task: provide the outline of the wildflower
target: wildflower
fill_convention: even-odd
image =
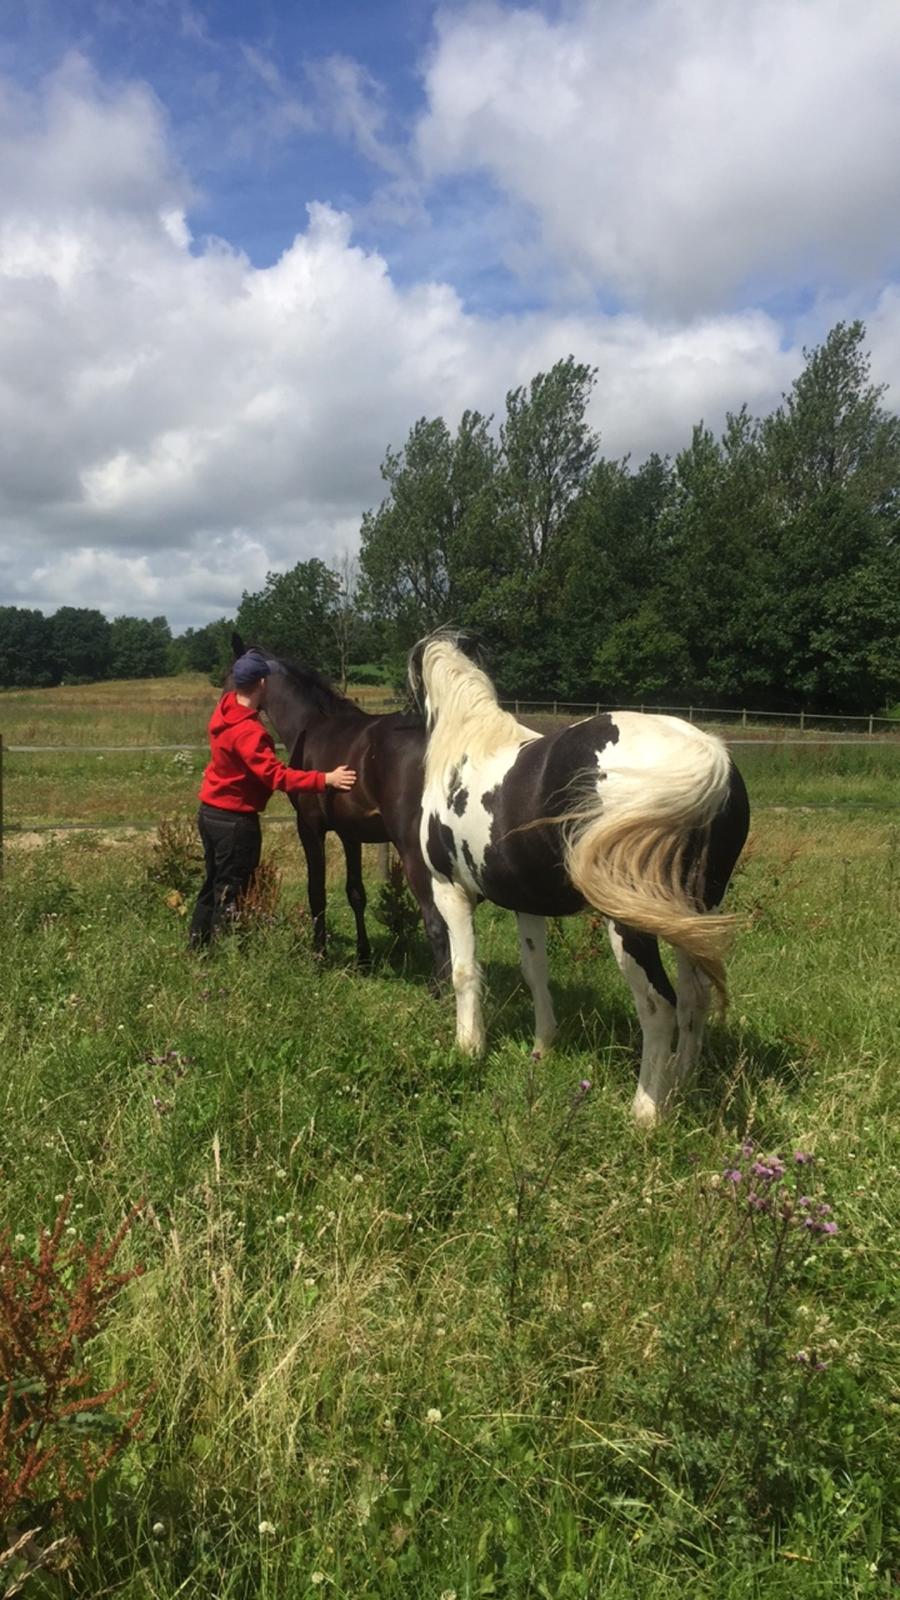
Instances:
[[[813,1160],[813,1154],[799,1150],[794,1152],[794,1161],[796,1165],[801,1166],[810,1164]]]
[[[769,1213],[772,1208],[772,1203],[770,1198],[760,1195],[755,1192],[751,1192],[748,1196],[748,1204],[750,1208],[758,1212]]]
[[[15,1244],[23,1244],[26,1242],[26,1238],[25,1234],[21,1233],[17,1233],[15,1236]]]
[[[315,1586],[321,1586],[326,1580],[326,1574],[320,1570],[315,1570],[310,1575],[310,1583]]]
[[[743,1175],[739,1168],[726,1168],[723,1173],[723,1177],[726,1181],[736,1185],[743,1181]]]
[[[282,1214],[278,1214],[274,1220],[275,1226],[280,1227],[284,1226],[286,1223],[286,1217]]]
[[[152,1526],[151,1532],[153,1537],[158,1539],[164,1537],[166,1530],[164,1522],[160,1521],[156,1521]]]
[[[275,1526],[271,1521],[263,1520],[258,1524],[258,1531],[261,1536],[268,1536],[273,1535],[277,1532]]]
[[[440,1600],[457,1600],[457,1592],[453,1589],[448,1589],[441,1592]]]
[[[428,1425],[436,1425],[442,1421],[442,1412],[437,1408],[433,1407],[428,1409],[425,1415],[425,1420]]]
[[[755,1148],[755,1142],[750,1138],[746,1138],[742,1143],[740,1147],[740,1154],[746,1159],[750,1157],[753,1153]]]
[[[353,1181],[354,1185],[359,1186],[364,1183],[364,1176],[360,1173],[355,1173],[353,1177]]]
[[[579,1085],[580,1091],[584,1094],[588,1093],[592,1087],[592,1080],[582,1079]]]

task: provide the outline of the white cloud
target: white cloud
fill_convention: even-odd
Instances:
[[[500,412],[506,391],[570,352],[600,368],[592,415],[610,454],[678,449],[701,414],[714,427],[742,400],[763,412],[790,382],[801,359],[773,317],[752,309],[690,316],[538,312],[491,318],[469,313],[452,287],[440,280],[398,284],[380,253],[355,243],[350,219],[325,204],[311,206],[294,240],[273,265],[260,269],[224,241],[191,239],[189,183],[180,167],[160,104],[140,85],[103,83],[75,58],[34,95],[0,89],[0,587],[10,602],[51,607],[66,601],[99,605],[110,614],[165,612],[177,627],[220,614],[262,583],[266,572],[314,555],[329,560],[354,544],[362,511],[382,496],[379,466],[388,445],[400,446],[418,416],[443,414],[452,425],[466,405]],[[883,296],[876,325],[893,371],[900,367],[899,303]],[[18,167],[1,157],[16,144]]]
[[[604,0],[577,0],[551,18],[532,6],[511,9],[482,4],[444,14],[426,79],[429,106],[417,132],[421,162],[429,176],[487,172],[502,191],[532,209],[556,276],[568,272],[570,288],[611,290],[629,300],[683,313],[726,303],[758,279],[768,288],[878,273],[896,266],[896,217],[900,193],[900,35],[893,0]]]

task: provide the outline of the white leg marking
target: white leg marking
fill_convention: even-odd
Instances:
[[[675,1082],[681,1085],[691,1073],[699,1057],[711,996],[711,984],[705,974],[691,962],[683,952],[677,951],[677,1006],[678,1040],[675,1058]]]
[[[546,941],[546,920],[542,917],[521,913],[517,917],[521,963],[533,999],[535,1015],[535,1035],[533,1053],[536,1058],[541,1058],[551,1046],[557,1027],[547,976]]]
[[[642,1030],[642,1054],[639,1081],[632,1109],[636,1122],[646,1126],[656,1125],[665,1110],[674,1086],[674,1064],[672,1048],[676,1017],[675,1007],[652,987],[643,969],[624,949],[621,937],[610,923],[607,930],[617,963],[632,992]]]
[[[456,996],[457,1014],[456,1037],[459,1048],[470,1055],[483,1052],[485,1040],[481,1009],[481,975],[476,961],[473,905],[465,891],[460,886],[433,879],[434,901],[447,926],[451,953],[452,977]]]

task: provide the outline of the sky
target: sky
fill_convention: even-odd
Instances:
[[[590,418],[609,457],[678,451],[700,419],[718,431],[729,409],[771,410],[837,319],[865,320],[874,377],[900,405],[900,19],[897,0],[543,0],[530,4],[365,0],[0,0],[0,605],[96,605],[108,615],[166,615],[176,631],[234,612],[243,591],[313,555],[331,563],[357,548],[361,514],[383,498],[380,464],[419,417],[442,415],[452,427],[467,406],[502,416],[505,393],[570,353],[598,368]]]

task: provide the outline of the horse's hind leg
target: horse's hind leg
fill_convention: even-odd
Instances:
[[[521,964],[532,995],[535,1014],[535,1035],[533,1053],[535,1058],[541,1058],[551,1046],[557,1026],[547,977],[546,938],[546,920],[542,917],[521,913],[517,915]]]
[[[676,1082],[673,1040],[676,1021],[676,996],[663,966],[656,937],[639,933],[618,923],[610,923],[609,930],[610,942],[619,967],[632,992],[642,1030],[642,1051],[639,1081],[632,1108],[636,1122],[648,1126],[654,1125],[665,1110]]]
[[[677,951],[677,1011],[678,1039],[675,1057],[674,1072],[676,1085],[681,1085],[693,1070],[699,1057],[705,1025],[711,1001],[711,987],[709,979],[682,951]]]
[[[346,864],[346,892],[348,901],[355,916],[357,944],[357,962],[361,965],[367,965],[371,958],[371,948],[368,938],[365,920],[366,897],[362,869],[362,848],[360,843],[342,838]]]
[[[434,981],[439,986],[451,977],[450,949],[447,925],[435,903],[433,891],[433,880],[416,841],[414,845],[401,851],[401,857],[408,885],[419,906],[432,951],[434,963]]]
[[[450,944],[452,977],[456,998],[456,1037],[458,1048],[469,1054],[478,1054],[483,1050],[485,1041],[481,1007],[481,975],[476,961],[473,907],[465,891],[457,885],[433,879],[434,902],[447,927]]]

